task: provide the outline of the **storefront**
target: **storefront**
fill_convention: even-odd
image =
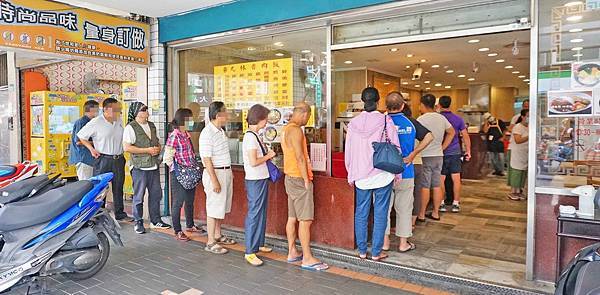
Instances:
[[[558,204],[577,202],[565,188],[586,184],[586,178],[568,178],[569,183],[556,176],[574,174],[576,169],[560,168],[580,158],[569,158],[558,164],[548,164],[547,157],[539,153],[539,144],[549,145],[550,140],[542,135],[546,124],[553,124],[570,115],[565,113],[558,119],[542,115],[547,110],[545,97],[547,90],[569,89],[569,80],[563,71],[571,68],[571,61],[598,59],[597,40],[589,41],[599,18],[594,2],[542,1],[511,0],[502,1],[344,1],[344,7],[336,7],[336,1],[326,1],[318,8],[299,7],[292,1],[244,1],[160,19],[160,41],[167,45],[167,76],[170,114],[179,107],[190,107],[198,116],[196,139],[202,127],[203,111],[212,100],[223,100],[232,112],[232,119],[226,129],[229,139],[232,158],[240,164],[240,140],[245,130],[244,111],[257,102],[278,110],[270,116],[269,128],[263,136],[275,151],[279,151],[278,135],[292,104],[307,100],[313,107],[313,118],[306,130],[315,171],[315,222],[313,226],[313,240],[323,245],[354,250],[354,196],[345,179],[338,174],[339,161],[334,157],[341,149],[343,123],[338,120],[339,114],[352,109],[353,98],[357,92],[349,89],[380,83],[381,92],[390,91],[387,87],[397,81],[399,89],[417,97],[425,93],[446,90],[452,87],[432,85],[430,89],[412,84],[410,89],[397,74],[360,67],[352,68],[353,60],[339,60],[350,50],[363,50],[367,56],[369,48],[396,44],[400,49],[408,43],[507,33],[524,34],[529,46],[521,56],[526,60],[521,71],[530,75],[522,77],[510,96],[530,97],[531,103],[531,122],[530,137],[538,140],[529,142],[529,185],[527,207],[523,230],[527,238],[522,252],[526,262],[522,272],[528,280],[554,281],[553,252]],[[287,202],[282,182],[271,185],[267,232],[284,237]],[[242,181],[234,183],[234,203],[232,212],[225,221],[228,225],[242,228],[246,209],[245,192]],[[349,71],[364,71],[364,75],[339,80],[340,74]],[[499,104],[495,105],[509,117],[514,114],[513,102],[504,108]],[[584,139],[596,143],[591,127],[586,127],[583,133],[594,138]],[[236,179],[243,179],[243,169],[238,166],[234,171]],[[196,203],[199,218],[204,218],[202,201]],[[578,51],[572,51],[571,45],[579,42],[586,44]],[[565,250],[561,255],[566,262],[574,254]],[[569,41],[571,34],[584,34]],[[401,77],[410,79],[413,70]],[[197,198],[203,201],[203,192],[198,192]],[[570,24],[585,24],[581,29]],[[595,115],[586,113],[586,120]],[[513,69],[512,74],[521,74]]]

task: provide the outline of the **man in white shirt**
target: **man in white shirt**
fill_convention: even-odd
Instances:
[[[148,121],[148,107],[140,102],[134,102],[129,106],[128,123],[124,130],[123,139],[124,152],[125,151],[131,154],[131,173],[133,184],[133,216],[135,220],[135,224],[134,229],[136,233],[141,234],[145,233],[143,218],[143,204],[146,191],[148,191],[148,203],[150,222],[151,228],[158,228],[167,229],[171,226],[162,221],[160,214],[160,204],[162,197],[160,181],[159,162],[159,156],[161,148],[157,134],[157,130],[153,122]]]
[[[231,212],[231,208],[233,188],[233,176],[231,168],[231,159],[229,151],[228,139],[223,129],[228,120],[228,112],[223,102],[215,101],[210,104],[208,111],[208,116],[209,120],[200,135],[199,142],[199,151],[203,164],[205,168],[202,179],[204,188],[206,195],[207,225],[208,239],[205,250],[215,254],[224,254],[228,252],[218,244],[230,245],[236,243],[234,240],[223,235],[221,231],[221,224],[226,214]]]
[[[443,162],[444,150],[449,146],[453,139],[455,134],[454,128],[445,117],[434,110],[436,102],[435,95],[427,94],[421,98],[420,110],[422,115],[416,120],[433,133],[433,140],[421,153],[422,158],[421,193],[421,205],[417,220],[422,222],[425,221],[425,217],[435,220],[440,220],[439,210],[443,197],[441,187],[441,173]],[[429,214],[425,214],[430,198],[430,190],[433,190],[433,211]]]
[[[123,135],[123,128],[120,115],[122,110],[121,105],[115,98],[110,97],[105,99],[102,103],[103,112],[101,116],[94,118],[77,133],[77,136],[83,145],[90,150],[90,152],[94,158],[94,175],[110,172],[114,174],[112,181],[112,188],[114,212],[116,220],[131,220],[124,211],[123,196],[123,189],[125,174],[125,160],[123,154],[123,147],[122,143]]]

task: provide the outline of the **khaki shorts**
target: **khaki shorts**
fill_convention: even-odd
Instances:
[[[233,175],[231,169],[214,169],[221,188],[220,194],[213,191],[213,186],[208,173],[205,168],[202,181],[207,198],[206,199],[206,206],[207,216],[216,219],[224,219],[225,215],[226,214],[231,212],[233,189]]]
[[[305,187],[303,178],[290,177],[286,175],[285,178],[285,186],[288,197],[288,217],[303,221],[314,220],[314,207],[313,186],[312,181],[308,190]]]

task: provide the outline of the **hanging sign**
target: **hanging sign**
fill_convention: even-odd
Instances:
[[[0,46],[85,57],[145,65],[149,64],[149,24],[134,21],[64,4],[43,0],[0,0]]]

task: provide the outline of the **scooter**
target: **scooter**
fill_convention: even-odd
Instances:
[[[82,280],[91,278],[103,268],[107,261],[110,251],[109,236],[117,246],[123,246],[118,230],[119,224],[102,208],[113,173],[106,173],[87,180],[61,185],[56,176],[52,177],[45,175],[36,176],[13,184],[0,190],[0,293],[29,282],[29,287],[37,288],[43,294],[48,291],[45,278],[52,275],[61,274],[71,280]]]
[[[600,243],[596,243],[580,250],[564,270],[561,274],[557,284],[556,285],[555,295],[577,295],[600,294]]]
[[[11,184],[28,178],[34,175],[38,170],[38,166],[36,163],[28,162],[24,162],[13,165],[0,165],[0,188],[6,187]]]

